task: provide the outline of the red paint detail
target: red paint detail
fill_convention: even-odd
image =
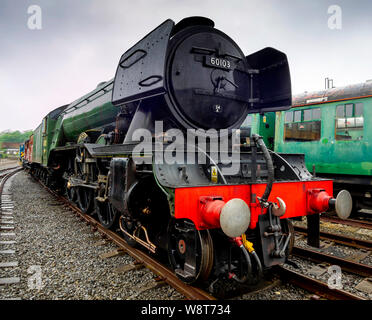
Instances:
[[[201,206],[200,199],[203,197],[216,197],[222,199],[226,202],[235,198],[239,198],[246,202],[250,208],[251,212],[251,222],[249,228],[255,229],[258,221],[258,215],[267,213],[265,208],[263,211],[258,202],[257,198],[262,196],[266,188],[266,184],[255,184],[251,185],[235,185],[213,186],[182,188],[175,189],[175,218],[180,219],[190,219],[198,230],[210,229],[206,225],[201,213]],[[308,202],[308,190],[315,189],[321,189],[328,193],[329,197],[333,195],[333,184],[332,180],[321,180],[317,181],[283,182],[274,182],[269,199],[271,201],[277,203],[276,197],[280,197],[286,204],[286,213],[280,218],[283,219],[314,214],[313,210],[309,211]],[[255,199],[253,204],[250,199]]]
[[[183,254],[186,252],[186,244],[184,240],[182,239],[181,239],[178,244],[178,248],[180,253]]]
[[[327,211],[329,207],[329,200],[333,198],[323,189],[311,189],[306,192],[308,192],[307,211],[310,213],[319,213]]]
[[[31,135],[29,140],[26,142],[25,143],[25,157],[24,155],[25,160],[31,163],[32,161],[33,143],[33,135]]]
[[[243,237],[237,237],[233,238],[233,240],[238,247],[242,246],[243,245],[242,238]]]
[[[175,218],[182,219],[190,219],[198,230],[209,229],[203,225],[205,224],[200,213],[201,205],[200,201],[201,197],[214,197],[222,199],[226,202],[237,197],[243,200],[249,205],[250,203],[250,193],[251,185],[229,185],[227,186],[211,186],[199,187],[181,188],[175,189]]]
[[[199,211],[203,222],[203,226],[207,228],[220,228],[220,217],[221,211],[225,203],[222,199],[221,197],[213,197],[207,196],[209,197],[200,197],[200,204]]]
[[[307,202],[307,190],[319,188],[324,189],[329,195],[333,195],[333,184],[332,180],[322,180],[320,181],[285,182],[277,182],[273,184],[273,187],[269,197],[269,201],[277,203],[277,197],[280,197],[286,203],[286,213],[280,218],[282,219],[291,218],[315,213],[308,211]],[[251,212],[251,221],[250,228],[254,229],[258,221],[258,217],[261,213],[262,210],[257,201],[257,205],[254,207],[250,204]],[[258,196],[262,196],[266,186],[265,184],[256,184],[252,186],[252,192]],[[267,213],[265,209],[263,213]]]

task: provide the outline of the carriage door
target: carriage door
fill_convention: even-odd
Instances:
[[[274,149],[275,126],[275,112],[268,112],[264,114],[259,116],[259,134],[264,137],[264,141],[266,145],[270,150]]]
[[[42,156],[41,163],[43,164],[47,164],[47,118],[45,118],[43,119],[42,132]]]

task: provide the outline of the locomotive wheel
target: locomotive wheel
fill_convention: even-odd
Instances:
[[[76,203],[77,199],[77,195],[75,187],[67,188],[67,185],[66,187],[66,194],[69,201],[73,203]]]
[[[46,176],[45,171],[42,170],[40,176],[41,181],[45,184],[46,184]]]
[[[133,234],[135,227],[134,222],[130,221],[129,221],[122,216],[120,218],[120,223],[121,229],[123,229],[130,234]],[[132,247],[136,247],[137,243],[138,242],[131,238],[126,234],[127,233],[121,232],[122,235],[125,241]]]
[[[90,188],[81,187],[77,187],[77,202],[79,207],[83,213],[89,214],[92,212],[94,201],[94,190]]]
[[[47,172],[45,180],[45,184],[48,188],[52,188],[52,178]]]
[[[95,207],[98,218],[100,222],[105,228],[110,229],[114,229],[117,224],[117,220],[118,216],[117,211],[108,201],[104,202],[102,202],[95,200]]]
[[[176,220],[172,219],[169,224],[168,229],[168,258],[177,276],[183,281],[190,284],[199,281],[204,281],[208,279],[213,267],[213,243],[210,234],[208,230],[196,230],[194,225],[192,222],[184,220]]]

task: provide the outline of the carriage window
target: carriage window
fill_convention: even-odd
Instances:
[[[353,104],[347,104],[345,107],[345,111],[346,117],[352,117],[353,115]]]
[[[294,122],[300,122],[301,120],[301,113],[303,112],[299,111],[295,111],[294,114]]]
[[[309,141],[315,141],[320,140],[321,130],[321,110],[322,109],[318,108],[311,109],[299,110],[294,111],[294,121],[290,121],[290,117],[286,115],[286,121],[284,129],[284,137],[285,141],[302,141],[300,142]]]
[[[363,137],[364,117],[363,116],[363,103],[357,103],[355,104],[351,104],[341,105],[337,106],[336,110],[335,131],[335,136],[336,140],[350,141],[355,140],[361,140]]]
[[[287,111],[285,114],[285,123],[288,123],[293,122],[293,111]]]
[[[336,118],[344,118],[345,116],[344,105],[338,105],[336,109]]]
[[[312,118],[312,110],[310,109],[306,109],[308,110],[304,110],[304,115],[303,120],[306,121],[310,121]]]
[[[359,103],[355,104],[355,117],[359,117],[363,116],[363,103]]]

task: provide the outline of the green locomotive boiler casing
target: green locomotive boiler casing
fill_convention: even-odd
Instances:
[[[89,130],[95,129],[100,130],[105,126],[111,125],[115,127],[116,116],[118,112],[118,108],[112,105],[111,101],[112,87],[112,80],[111,80],[103,84],[99,84],[97,88],[91,92],[70,104],[61,114],[62,120],[62,129],[65,143],[76,143],[80,134]],[[59,146],[56,138],[52,144],[52,148]]]
[[[63,106],[56,109],[51,112],[43,119],[41,124],[34,130],[33,161],[44,166],[49,166],[49,157],[50,153],[54,148],[76,143],[80,134],[90,130],[96,130],[99,132],[103,126],[108,126],[111,124],[114,126],[118,108],[112,105],[111,101],[112,87],[112,80],[107,82],[99,84],[96,89],[68,105]]]

